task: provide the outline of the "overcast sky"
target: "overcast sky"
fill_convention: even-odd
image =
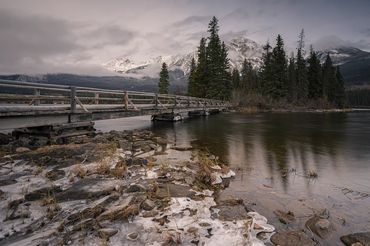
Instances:
[[[140,60],[159,55],[169,55],[193,51],[206,30],[210,18],[214,15],[220,19],[221,33],[225,39],[238,35],[243,35],[260,43],[273,40],[276,34],[281,33],[288,47],[295,47],[298,34],[301,28],[305,28],[307,44],[315,43],[320,47],[332,42],[352,45],[370,51],[370,0],[131,0],[65,0],[61,1],[47,0],[0,0],[0,73],[33,73],[31,74],[63,72],[86,74],[107,74],[102,64],[116,57],[126,57]]]

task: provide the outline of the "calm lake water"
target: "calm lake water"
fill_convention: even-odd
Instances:
[[[335,231],[324,239],[314,238],[325,245],[338,245],[340,235],[363,231],[370,231],[370,112],[354,112],[352,113],[260,113],[254,114],[226,113],[174,123],[151,123],[148,117],[102,121],[96,123],[96,127],[101,130],[106,131],[113,129],[147,128],[159,135],[165,136],[173,143],[179,145],[191,145],[207,149],[229,164],[237,173],[237,177],[230,182],[230,187],[221,193],[222,196],[234,196],[243,198],[249,207],[264,215],[279,229],[290,229],[305,228],[304,224],[311,215],[326,209],[330,215],[330,220],[334,225]],[[294,223],[287,225],[280,223],[272,211],[277,209],[294,212],[297,219]],[[311,171],[318,174],[317,178],[309,178],[305,176]]]

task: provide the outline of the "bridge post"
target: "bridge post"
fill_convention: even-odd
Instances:
[[[40,95],[40,89],[35,89],[34,91],[34,95],[37,97],[41,96]],[[35,99],[34,101],[34,105],[37,106],[40,104],[40,99]]]
[[[128,104],[129,102],[128,93],[126,90],[124,93],[124,102],[125,110],[128,110]]]
[[[75,86],[71,86],[70,89],[71,90],[70,93],[70,109],[71,113],[75,113],[76,109],[76,88]]]
[[[99,93],[95,93],[95,98],[94,96],[95,100],[95,104],[99,104]]]
[[[175,96],[174,99],[174,108],[178,107],[177,106],[177,96]]]
[[[155,107],[157,110],[158,106],[158,93],[155,93]]]
[[[190,108],[190,97],[188,96],[187,100],[188,108]]]

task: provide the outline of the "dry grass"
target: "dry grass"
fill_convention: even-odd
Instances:
[[[107,175],[110,174],[110,165],[108,161],[109,160],[104,160],[100,162],[96,168],[96,173],[103,175]]]
[[[72,170],[72,174],[73,174],[78,177],[80,178],[84,178],[87,174],[87,169],[80,164],[79,164],[75,166],[74,166]]]
[[[307,173],[307,177],[310,178],[317,178],[318,176],[317,172],[313,170],[311,170]]]

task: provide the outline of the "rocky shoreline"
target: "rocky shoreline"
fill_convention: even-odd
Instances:
[[[218,194],[226,188],[235,174],[226,164],[221,162],[216,156],[194,149],[190,146],[173,146],[164,139],[147,130],[100,133],[93,137],[82,136],[69,139],[65,145],[46,145],[45,141],[27,138],[15,140],[6,134],[1,137],[0,160],[1,169],[0,178],[0,245],[265,245],[316,245],[317,243],[300,230],[275,231],[274,226],[268,224],[267,219],[247,206],[242,199],[235,197],[223,197]],[[307,227],[318,235],[328,233],[332,227],[323,213],[308,221]],[[345,236],[342,240],[346,245],[368,245],[369,235],[364,233]],[[295,219],[293,213],[277,211],[276,215],[282,223],[286,224]]]
[[[1,196],[0,204],[1,212],[0,245],[176,245],[180,244],[189,245],[261,245],[268,240],[274,229],[263,216],[246,208],[242,200],[234,198],[221,200],[216,198],[217,191],[225,188],[228,180],[236,174],[214,156],[204,153],[198,153],[189,146],[170,146],[165,139],[154,136],[150,131],[129,131],[119,132],[113,131],[109,133],[99,134],[94,137],[79,137],[69,140],[69,144],[46,146],[41,145],[24,147],[9,140],[7,145],[2,145],[0,192]],[[263,238],[256,236],[264,234]]]

